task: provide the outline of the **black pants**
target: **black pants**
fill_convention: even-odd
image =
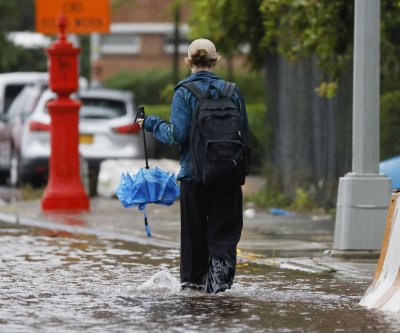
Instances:
[[[205,285],[206,291],[215,293],[231,287],[236,267],[236,248],[240,238],[243,225],[242,202],[242,191],[240,186],[230,187],[207,187],[199,183],[188,181],[182,181],[180,198],[181,206],[181,282],[184,284]]]

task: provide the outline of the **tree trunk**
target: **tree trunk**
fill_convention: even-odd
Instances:
[[[174,24],[173,43],[173,61],[172,76],[173,84],[176,85],[179,81],[179,55],[180,37],[179,33],[180,15],[180,4],[176,3],[173,8],[173,20]]]

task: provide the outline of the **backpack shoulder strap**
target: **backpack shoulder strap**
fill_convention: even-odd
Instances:
[[[202,99],[202,98],[206,97],[206,95],[201,89],[197,87],[197,85],[192,82],[186,82],[186,83],[182,85],[185,87],[195,95],[198,99]]]
[[[232,97],[234,91],[236,86],[235,83],[229,82],[227,81],[224,88],[222,95],[226,97]]]

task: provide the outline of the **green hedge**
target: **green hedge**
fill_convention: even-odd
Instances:
[[[109,88],[128,90],[132,91],[135,95],[137,104],[159,104],[164,102],[162,92],[170,83],[172,79],[171,72],[163,70],[152,70],[150,71],[135,72],[129,71],[124,71],[110,78],[105,82],[105,86]]]
[[[110,78],[105,82],[105,86],[110,88],[128,90],[132,91],[136,97],[137,104],[157,104],[170,102],[173,92],[172,75],[170,70],[152,70],[148,71],[140,71],[136,72],[130,71],[124,71]],[[235,74],[234,80],[241,91],[247,103],[263,103],[265,100],[264,85],[261,75],[257,73],[251,73],[241,72]],[[190,73],[186,70],[181,72],[180,78],[184,78]],[[226,79],[225,72],[219,72],[217,73],[221,78]]]
[[[265,104],[261,103],[255,104],[247,104],[247,109],[250,132],[251,134],[249,143],[252,150],[252,173],[260,173],[266,153],[267,147],[270,141],[270,130],[266,124],[266,109]],[[145,104],[145,110],[146,114],[156,115],[164,119],[169,120],[170,116],[170,108],[169,104],[161,104],[157,105],[151,104]],[[156,154],[158,158],[177,158],[177,151],[176,147],[172,148],[166,145],[162,145],[161,143],[157,143]]]
[[[380,145],[381,161],[386,159],[400,154],[400,138],[399,134],[400,124],[400,91],[395,91],[393,92],[386,93],[381,96],[380,107]]]
[[[169,121],[170,103],[173,92],[172,75],[170,70],[151,70],[138,72],[126,71],[122,72],[108,79],[105,83],[106,87],[118,89],[129,90],[136,94],[136,105],[145,105],[146,113],[157,115]],[[234,73],[234,81],[240,89],[245,99],[247,107],[251,137],[250,138],[250,145],[252,149],[252,168],[253,172],[259,172],[261,168],[266,152],[270,137],[270,129],[266,125],[266,111],[264,93],[265,88],[262,77],[260,73],[246,72],[242,71]],[[172,148],[157,143],[155,152],[157,157],[176,158],[177,154],[176,146]],[[217,75],[224,79],[228,78],[225,71],[217,71]],[[183,78],[189,75],[189,71],[184,69],[179,77]]]

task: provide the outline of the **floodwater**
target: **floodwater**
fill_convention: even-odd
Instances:
[[[400,323],[397,316],[363,308],[357,304],[370,282],[338,279],[331,275],[321,275],[257,265],[247,262],[239,262],[235,282],[230,291],[212,296],[189,290],[181,291],[179,283],[179,251],[175,249],[158,248],[131,243],[52,231],[0,225],[0,332],[217,332],[400,332]]]

